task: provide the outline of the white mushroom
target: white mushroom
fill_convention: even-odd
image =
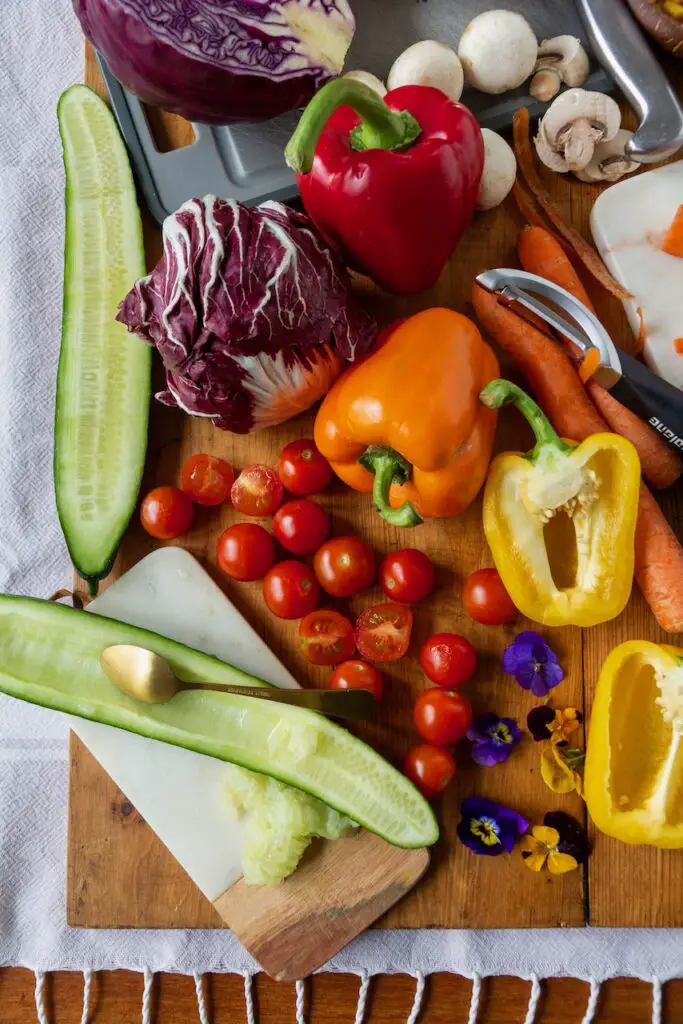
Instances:
[[[481,131],[485,149],[485,157],[484,170],[476,203],[476,207],[481,210],[488,210],[500,205],[512,189],[516,176],[517,163],[513,150],[505,140],[497,133],[484,127]]]
[[[620,129],[612,139],[597,144],[591,161],[582,169],[576,172],[576,177],[585,182],[606,181],[614,182],[638,169],[639,164],[631,159],[625,152],[626,145],[633,135],[631,131]]]
[[[543,102],[548,102],[558,93],[562,83],[572,87],[581,86],[589,75],[589,59],[579,39],[570,35],[561,35],[542,42],[538,50],[535,72],[530,84],[530,95]]]
[[[536,63],[538,44],[532,28],[523,16],[510,10],[494,10],[481,13],[468,24],[461,38],[458,50],[467,81],[478,90],[490,94],[499,94],[516,88],[525,82],[533,72]]]
[[[591,160],[597,142],[612,140],[620,127],[621,115],[617,102],[602,93],[573,88],[558,96],[547,110],[540,123],[538,136],[535,141],[539,159],[552,169],[564,171],[577,171],[583,169]],[[562,166],[558,158],[562,158]]]
[[[416,85],[427,86],[439,89],[454,101],[459,101],[464,85],[464,73],[459,57],[451,47],[433,40],[423,40],[412,45],[400,55],[394,63],[388,75],[387,83],[390,90],[407,85]]]
[[[387,94],[387,89],[383,82],[372,73],[362,70],[353,70],[344,74],[344,77],[364,84],[378,93],[382,98]]]

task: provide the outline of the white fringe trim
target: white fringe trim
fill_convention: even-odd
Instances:
[[[535,1024],[539,1003],[541,996],[541,987],[539,979],[537,975],[531,974],[531,988],[527,1012],[524,1024]]]
[[[467,1024],[477,1024],[481,993],[481,977],[475,972],[472,976],[472,989],[470,1006]]]
[[[416,1024],[422,1008],[425,988],[425,975],[421,972],[416,972],[415,976],[416,980],[416,989],[412,1007],[406,1022],[406,1024]]]
[[[354,1024],[364,1024],[366,1012],[367,1001],[370,982],[370,975],[365,971],[358,976],[360,980],[356,1012],[354,1020]]]
[[[595,979],[590,978],[590,991],[586,1010],[583,1018],[581,1024],[593,1024],[597,1008],[600,991],[600,985]]]

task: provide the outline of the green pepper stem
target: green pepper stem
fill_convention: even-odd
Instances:
[[[568,453],[573,449],[558,436],[548,419],[534,400],[525,392],[512,382],[502,379],[497,379],[490,382],[481,392],[479,396],[481,402],[490,409],[498,409],[505,405],[514,404],[524,416],[534,432],[537,444],[527,457],[534,462],[544,447],[550,446],[564,453]]]
[[[367,449],[359,461],[367,469],[374,474],[373,493],[374,505],[386,521],[397,527],[413,527],[421,524],[423,520],[411,502],[407,501],[397,509],[390,507],[390,490],[392,483],[404,484],[409,477],[411,468],[409,463],[391,447],[373,446]]]
[[[332,114],[341,106],[350,106],[361,119],[361,123],[352,133],[352,145],[359,150],[372,149],[395,150],[410,146],[420,134],[421,129],[417,121],[408,111],[393,111],[374,90],[363,84],[352,79],[340,78],[328,83],[316,94],[305,109],[297,127],[285,150],[286,163],[298,174],[308,174],[312,168],[316,147],[320,136]]]

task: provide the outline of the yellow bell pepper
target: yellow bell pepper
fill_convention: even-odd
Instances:
[[[683,848],[683,649],[642,641],[628,641],[612,650],[602,668],[592,711],[584,777],[584,793],[589,813],[600,831],[626,843],[652,845],[664,848]]]
[[[515,605],[526,617],[543,624],[589,626],[608,621],[622,612],[630,596],[634,567],[634,542],[640,482],[640,464],[634,445],[614,433],[594,434],[578,446],[560,439],[536,403],[517,386],[507,381],[494,380],[480,394],[481,401],[491,409],[513,402],[535,430],[536,446],[527,455],[507,452],[497,456],[491,465],[484,492],[483,527],[498,571]]]

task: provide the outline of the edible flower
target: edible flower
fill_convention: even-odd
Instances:
[[[565,674],[558,662],[557,656],[539,634],[534,631],[524,631],[504,650],[502,663],[505,674],[513,675],[520,686],[540,698],[544,697],[564,679]]]
[[[575,819],[563,812],[557,811],[546,813],[543,826],[534,826],[529,833],[522,837],[520,846],[525,865],[532,871],[539,872],[547,865],[551,874],[563,874],[573,870],[586,861],[589,854],[590,848],[585,830]]]
[[[585,758],[583,751],[560,745],[553,740],[545,744],[541,752],[541,774],[544,782],[554,793],[565,794],[576,791],[582,796],[582,779],[577,769],[583,762]]]
[[[532,709],[527,716],[527,726],[533,738],[536,742],[552,739],[554,743],[565,743],[574,732],[578,730],[583,721],[583,714],[575,708],[554,709],[547,704],[543,704]]]
[[[475,719],[472,726],[467,732],[467,738],[473,742],[472,758],[479,766],[492,766],[506,761],[514,748],[522,738],[522,733],[513,718],[499,718],[495,713],[487,713]]]
[[[461,806],[461,820],[457,827],[457,834],[462,843],[478,855],[497,856],[505,852],[511,852],[520,836],[527,831],[529,824],[522,816],[502,805],[487,799],[474,796],[465,799]]]

